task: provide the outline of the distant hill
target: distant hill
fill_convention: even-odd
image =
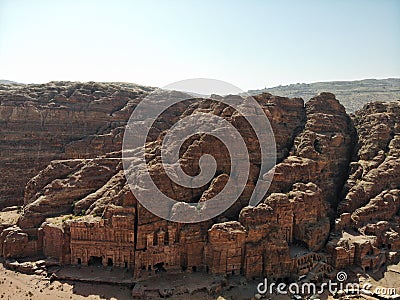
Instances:
[[[368,79],[356,81],[345,81],[319,82],[308,84],[303,83],[299,84],[293,84],[284,86],[280,86],[258,90],[249,90],[248,92],[253,95],[265,92],[280,96],[291,97],[300,97],[307,101],[312,97],[322,92],[331,92],[335,94],[337,99],[344,105],[348,113],[351,113],[362,108],[364,104],[374,101],[391,101],[400,100],[400,78],[378,79]]]
[[[20,83],[8,80],[0,79],[0,84],[20,84]]]

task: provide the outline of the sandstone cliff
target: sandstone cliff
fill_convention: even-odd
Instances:
[[[192,99],[168,110],[159,118],[149,136],[146,155],[149,172],[161,191],[182,202],[205,202],[223,189],[230,175],[229,155],[219,140],[203,134],[192,136],[181,147],[181,164],[186,173],[193,175],[199,172],[198,158],[203,154],[210,154],[217,160],[218,170],[208,185],[193,189],[185,188],[169,180],[161,163],[160,149],[163,138],[171,126],[185,116],[207,112],[223,118],[236,126],[244,138],[250,153],[250,170],[246,186],[238,201],[220,216],[205,222],[190,224],[173,223],[155,216],[138,203],[127,185],[121,161],[121,146],[124,126],[137,103],[153,89],[119,84],[77,83],[50,83],[50,84],[1,89],[2,153],[2,206],[24,204],[17,222],[0,227],[0,254],[7,258],[42,254],[56,258],[63,264],[88,264],[96,262],[134,269],[135,278],[150,276],[159,271],[202,271],[217,274],[242,274],[249,277],[289,278],[306,274],[310,280],[332,275],[332,271],[352,264],[370,269],[399,260],[400,243],[399,214],[400,165],[399,156],[400,102],[368,104],[351,118],[333,94],[323,92],[306,103],[300,98],[289,99],[264,93],[254,97],[270,121],[276,138],[277,164],[269,192],[257,207],[247,206],[260,172],[267,179],[268,173],[260,169],[260,152],[257,140],[241,115],[214,99]],[[142,174],[137,174],[131,169],[137,181]],[[25,185],[24,199],[21,194]]]
[[[400,126],[400,102],[387,103],[375,102],[367,105],[353,116],[358,135],[358,141],[353,153],[353,157],[349,167],[349,176],[343,189],[342,198],[338,206],[339,217],[336,221],[335,228],[327,247],[332,254],[336,267],[342,267],[349,264],[356,264],[367,270],[376,269],[383,265],[397,260],[400,242],[400,160],[399,156]]]
[[[22,205],[24,188],[29,179],[33,177],[53,160],[57,159],[90,158],[106,153],[121,149],[121,137],[123,133],[121,126],[125,125],[131,112],[131,108],[142,96],[152,89],[128,84],[75,83],[69,82],[53,82],[48,84],[36,85],[0,85],[0,166],[2,177],[0,185],[0,208],[15,205]]]

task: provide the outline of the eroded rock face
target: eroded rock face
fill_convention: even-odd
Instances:
[[[36,231],[33,236],[31,231],[22,231],[18,226],[14,226],[4,229],[0,235],[0,240],[2,247],[0,248],[2,256],[7,259],[9,258],[22,257],[36,256],[37,254],[42,252],[42,245],[43,237],[39,231],[39,235]]]
[[[322,190],[324,199],[330,203],[335,207],[337,198],[347,174],[347,167],[352,149],[352,137],[354,130],[352,123],[343,106],[336,100],[334,95],[329,93],[322,93],[306,103],[307,120],[303,131],[295,138],[293,147],[289,156],[281,163],[276,166],[274,180],[270,188],[270,192],[288,192],[293,184],[297,182],[312,182],[318,185]]]
[[[325,201],[322,197],[322,191],[315,184],[311,183],[306,184],[300,183],[293,184],[293,190],[286,194],[278,193],[274,193],[265,199],[264,203],[252,208],[248,207],[243,209],[240,216],[240,222],[244,225],[248,232],[247,242],[251,245],[251,252],[246,254],[245,258],[246,262],[245,273],[248,276],[260,276],[264,273],[271,277],[278,278],[290,277],[296,270],[297,266],[293,262],[293,258],[297,255],[302,256],[303,252],[317,251],[322,249],[329,234],[329,219],[327,216],[327,207]]]
[[[186,116],[204,113],[210,113],[223,118],[239,128],[250,154],[250,170],[245,189],[236,203],[221,215],[209,221],[191,224],[181,224],[161,219],[144,208],[135,198],[128,187],[122,167],[120,150],[124,125],[136,104],[149,90],[145,88],[90,84],[55,84],[34,87],[33,106],[44,105],[43,110],[62,109],[73,114],[80,112],[101,122],[89,126],[88,122],[78,123],[92,129],[76,130],[73,137],[54,129],[60,137],[54,137],[63,148],[49,164],[50,156],[42,158],[44,168],[26,184],[23,211],[17,225],[3,229],[0,238],[2,255],[6,257],[32,256],[39,254],[55,258],[62,264],[81,264],[98,263],[133,269],[135,278],[151,276],[158,272],[202,271],[217,274],[242,274],[248,277],[292,278],[306,274],[308,280],[318,280],[332,274],[333,267],[337,269],[353,264],[368,268],[377,268],[385,262],[395,261],[400,248],[399,225],[399,103],[376,103],[364,108],[351,119],[333,94],[323,93],[313,98],[305,105],[302,99],[291,99],[262,94],[255,97],[270,120],[277,144],[277,163],[270,190],[258,207],[248,207],[249,201],[259,174],[268,179],[268,170],[260,170],[260,155],[258,142],[244,118],[229,107],[213,99],[194,99],[181,103],[160,116],[148,137],[146,156],[148,170],[159,189],[172,198],[181,201],[168,212],[172,214],[188,210],[187,203],[203,203],[222,191],[230,177],[230,162],[228,153],[220,141],[205,134],[198,134],[186,140],[180,150],[182,168],[189,176],[199,173],[199,158],[204,154],[211,154],[218,163],[217,172],[207,185],[192,190],[176,184],[169,179],[161,162],[161,144],[170,127]],[[5,102],[11,105],[15,95],[21,91],[2,91]],[[135,159],[130,170],[138,181],[143,175],[135,171]],[[179,97],[182,93],[170,91],[170,97]],[[34,125],[39,115],[29,115]],[[23,166],[37,172],[31,164]],[[95,127],[101,123],[104,127]]]
[[[0,85],[0,167],[2,178],[0,185],[0,208],[23,204],[23,194],[26,183],[53,160],[58,159],[91,158],[101,154],[120,150],[124,125],[128,119],[134,105],[146,94],[153,89],[144,87],[126,84],[79,83],[69,82],[53,82],[48,84],[26,85]]]
[[[57,178],[48,183],[42,180],[43,177],[49,178],[45,174],[39,173],[38,178],[34,178],[29,182],[29,186],[34,188],[34,190],[28,190],[28,195],[34,194],[33,198],[26,198],[23,213],[17,224],[22,228],[28,228],[39,227],[46,218],[71,213],[74,208],[74,203],[82,199],[96,191],[105,185],[121,167],[120,159],[111,159],[105,158],[103,159],[84,160],[64,161],[60,162],[64,169],[64,163],[73,165],[72,172],[68,174],[66,178]],[[44,173],[48,172],[52,173],[57,166],[53,165],[43,171]]]
[[[350,165],[350,173],[343,190],[344,196],[338,207],[339,217],[336,221],[335,231],[332,235],[328,247],[334,258],[333,264],[338,268],[347,264],[357,264],[366,270],[377,269],[386,262],[390,263],[399,259],[400,231],[399,225],[400,169],[399,145],[400,137],[400,102],[382,103],[378,102],[367,105],[353,117],[358,135],[358,142],[353,155],[353,160]]]

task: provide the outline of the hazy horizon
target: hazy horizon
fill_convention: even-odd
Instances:
[[[390,77],[386,78],[368,78],[349,80],[334,80],[306,82],[299,82],[283,84],[279,84],[274,86],[260,87],[250,88],[245,91],[260,90],[294,85],[309,84],[307,85],[314,84],[322,83],[347,82],[354,82],[372,80],[388,80],[395,79],[400,80],[400,77]],[[8,81],[13,82],[19,84],[44,84],[56,81],[76,82],[80,82],[84,83],[88,82],[109,83],[120,83],[135,84],[144,86],[155,87],[159,87],[154,85],[144,85],[139,82],[117,81],[96,81],[90,80],[86,81],[72,80],[52,80],[44,82],[20,82],[4,78],[0,78],[0,81]],[[172,83],[171,82],[171,86],[175,86],[180,81]],[[188,80],[195,80],[199,78],[189,78]],[[169,85],[166,85],[167,89],[171,89]],[[215,80],[214,78],[209,80]],[[179,89],[174,90],[180,90]]]

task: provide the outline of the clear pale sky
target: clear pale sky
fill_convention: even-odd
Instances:
[[[184,1],[98,1],[50,0],[46,1],[0,0],[0,78],[26,83],[39,83],[54,80],[89,81],[123,81],[155,86],[163,86],[175,81],[200,77],[220,79],[231,83],[245,90],[291,83],[372,78],[400,77],[400,0],[268,1]]]

